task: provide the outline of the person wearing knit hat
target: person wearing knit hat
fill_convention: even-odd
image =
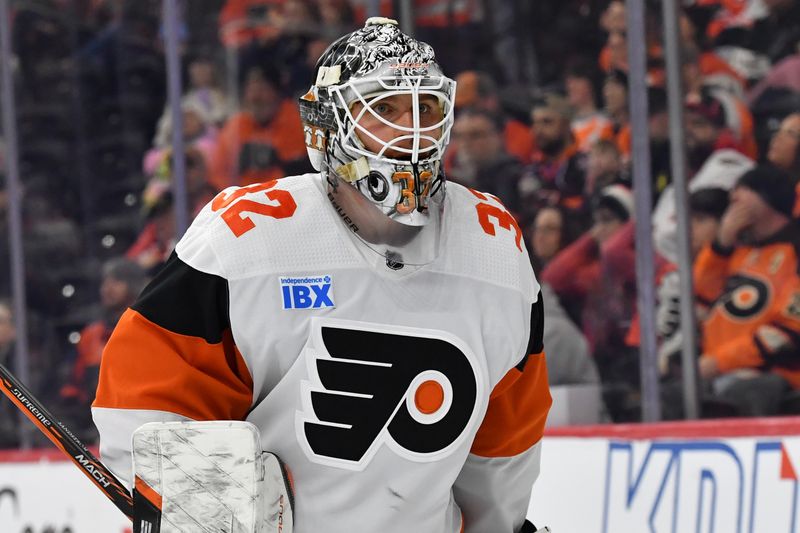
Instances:
[[[623,185],[615,184],[603,188],[594,203],[592,213],[593,225],[590,232],[599,245],[603,243],[629,220],[634,219],[634,204],[632,192]]]
[[[795,200],[795,184],[788,174],[774,166],[758,166],[742,175],[736,185],[735,189],[746,188],[757,194],[766,205],[776,212],[791,218]]]
[[[795,191],[793,182],[787,174],[773,166],[757,166],[742,174],[730,195],[730,204],[722,219],[715,244],[721,250],[729,250],[738,244],[765,242],[788,226],[792,218],[792,212],[795,201]]]
[[[634,217],[634,203],[632,192],[628,187],[618,184],[614,184],[605,187],[601,191],[594,207],[595,210],[603,208],[613,212],[621,222],[626,222]]]
[[[708,305],[709,309],[702,324],[702,354],[698,362],[700,376],[710,381],[715,395],[737,406],[740,416],[766,416],[778,414],[782,399],[791,388],[800,389],[800,370],[791,362],[800,349],[800,276],[798,272],[798,228],[791,215],[794,202],[794,184],[781,170],[767,166],[758,166],[743,174],[730,194],[730,204],[722,218],[715,241],[700,251],[694,265],[695,288],[698,302]]]

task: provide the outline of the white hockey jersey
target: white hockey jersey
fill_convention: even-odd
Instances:
[[[148,421],[233,419],[251,421],[261,430],[263,446],[283,459],[293,478],[296,532],[511,533],[522,525],[538,468],[540,440],[550,402],[542,345],[542,306],[538,288],[517,225],[496,198],[448,183],[441,254],[425,267],[392,269],[381,256],[363,247],[327,200],[324,180],[315,173],[221,192],[197,217],[165,267],[121,319],[104,352],[93,415],[101,437],[101,455],[121,479],[131,482],[130,437],[135,428]]]

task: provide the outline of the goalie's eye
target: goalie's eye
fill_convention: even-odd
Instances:
[[[379,102],[372,106],[373,111],[379,115],[383,116],[390,115],[393,110],[392,106],[384,102]]]

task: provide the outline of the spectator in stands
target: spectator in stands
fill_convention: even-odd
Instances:
[[[711,46],[706,37],[706,30],[709,24],[713,11],[704,6],[695,5],[684,7],[680,15],[679,26],[681,39],[682,69],[684,89],[687,94],[699,94],[702,85],[712,86],[726,91],[738,97],[743,97],[746,80],[727,62],[718,55]]]
[[[486,111],[502,118],[504,143],[507,151],[526,164],[530,163],[534,147],[533,137],[530,126],[511,116],[503,109],[496,83],[488,73],[471,70],[461,72],[456,76],[457,88],[455,105],[457,114],[460,109],[470,107]],[[453,152],[453,147],[449,147],[448,153]]]
[[[327,40],[320,25],[320,15],[316,0],[234,0],[228,2],[221,14],[223,41],[227,47],[234,50],[244,64],[260,64],[266,61],[279,66],[282,74],[282,88],[286,94],[296,97],[304,93],[307,88],[307,78],[313,73],[306,63],[309,46],[320,39]]]
[[[650,166],[653,190],[653,201],[654,205],[671,182],[671,155],[669,133],[669,117],[666,91],[661,87],[651,86],[647,88],[648,112],[648,127],[650,158]],[[627,99],[627,75],[620,71],[614,71],[608,76],[604,90],[604,95],[611,100],[614,109],[619,110],[614,112],[607,110],[612,117],[617,116],[623,117],[620,122],[614,138],[626,164],[630,162],[631,152],[631,130],[627,115],[628,104]]]
[[[767,161],[788,173],[793,182],[800,184],[800,112],[796,112],[791,114],[783,119],[778,129],[773,135],[770,140],[768,151],[766,157]]]
[[[196,103],[213,126],[218,127],[222,126],[229,113],[226,97],[220,86],[214,62],[210,57],[203,55],[197,55],[188,62],[188,89],[183,99]]]
[[[600,27],[607,35],[606,43],[599,55],[598,62],[601,69],[607,73],[615,69],[628,73],[627,27],[625,2],[621,0],[611,0],[600,18]],[[645,13],[645,23],[646,27],[648,72],[647,80],[649,85],[663,85],[664,79],[663,59],[660,38],[662,34],[660,21],[658,17],[658,10],[647,9]]]
[[[587,161],[587,168],[585,190],[584,195],[589,199],[607,186],[617,183],[627,183],[625,168],[619,148],[612,140],[602,139],[594,144],[589,151]]]
[[[627,31],[627,26],[625,2],[621,0],[611,0],[600,18],[600,27],[608,34],[606,45],[600,53],[599,61],[601,68],[608,72],[614,69],[628,72],[627,47],[626,35]]]
[[[667,107],[667,93],[662,87],[649,87],[647,91],[648,107],[648,130],[650,150],[651,177],[653,184],[654,205],[661,195],[671,182],[671,154],[669,134],[669,115]],[[628,144],[628,153],[632,150]]]
[[[448,177],[468,187],[497,196],[511,212],[518,213],[520,208],[518,193],[518,183],[524,169],[520,161],[505,151],[502,134],[502,125],[495,114],[483,110],[468,108],[461,110],[453,126],[452,134],[456,152],[455,161]]]
[[[723,148],[739,149],[740,145],[736,141],[728,127],[728,122],[725,105],[709,90],[704,90],[699,94],[690,96],[685,108],[685,123],[687,155],[687,163],[692,174],[697,173],[712,153]]]
[[[567,99],[574,113],[571,122],[572,129],[578,149],[587,153],[598,140],[611,138],[613,134],[613,125],[607,116],[598,109],[598,89],[600,73],[596,66],[584,60],[575,60],[567,68],[565,76],[565,84]]]
[[[753,117],[744,99],[743,81],[729,66],[727,71],[720,66],[728,66],[724,61],[712,53],[701,54],[698,46],[690,45],[683,50],[682,57],[683,61],[682,70],[687,102],[692,110],[699,104],[705,105],[703,101],[718,102],[723,108],[724,127],[737,144],[737,149],[752,159],[757,157],[757,148],[754,133]]]
[[[61,408],[64,416],[69,418],[71,430],[79,432],[79,436],[94,435],[94,429],[91,420],[90,406],[94,399],[103,350],[114,327],[122,314],[135,300],[147,282],[145,270],[135,262],[124,258],[114,258],[103,264],[103,275],[99,293],[100,297],[100,318],[82,328],[76,348],[77,354],[66,384],[60,389]]]
[[[611,120],[613,139],[625,160],[630,159],[631,143],[630,139],[631,133],[629,120],[628,97],[628,79],[626,73],[620,70],[612,70],[605,78],[602,89],[605,112]]]
[[[536,272],[540,272],[554,256],[573,241],[576,235],[574,228],[575,223],[566,210],[559,206],[545,206],[538,210],[528,232],[530,242],[531,258]]]
[[[721,103],[708,93],[704,93],[704,98],[687,106],[687,138],[689,166],[699,170],[690,176],[689,192],[711,187],[731,190],[740,176],[754,165],[754,161],[732,147],[737,146],[725,129],[724,109]],[[676,217],[674,189],[670,184],[661,195],[653,213],[653,231],[656,250],[670,262],[677,263],[676,236]]]
[[[657,293],[656,324],[659,368],[663,376],[680,377],[679,362],[683,339],[680,327],[680,281],[677,265],[667,260],[657,252],[655,258]],[[729,190],[710,187],[696,190],[689,196],[691,253],[693,260],[703,247],[709,244],[715,239],[721,219],[728,205]],[[610,241],[607,247],[608,271],[619,278],[623,284],[627,280],[635,283],[635,247],[634,224],[628,223],[625,228],[619,231]],[[626,340],[627,345],[638,349],[640,344],[639,316],[637,312]]]
[[[210,164],[216,144],[218,132],[205,107],[197,96],[188,96],[183,98],[181,102],[183,135],[187,148],[196,150],[204,156],[206,166]],[[168,105],[159,121],[157,132],[153,141],[153,147],[145,154],[143,167],[146,175],[151,176],[156,173],[158,167],[164,159],[165,155],[171,153],[172,139],[172,117],[171,110]]]
[[[0,299],[0,363],[13,373],[15,369],[15,359],[14,346],[16,338],[16,331],[11,302],[6,299]],[[2,401],[0,407],[0,449],[17,447],[19,443],[18,436],[18,420],[19,414],[16,408],[9,401]]]
[[[786,57],[797,52],[800,44],[800,3],[796,0],[765,0],[763,3],[767,9],[767,15],[751,21],[746,20],[725,29],[715,37],[714,46],[727,52],[722,56],[732,63],[734,67],[745,73],[745,77],[752,81],[759,79],[765,75],[770,66],[775,64]]]
[[[204,205],[211,201],[218,191],[211,183],[206,160],[203,153],[195,147],[191,146],[186,149],[185,157],[186,189],[188,204],[193,214],[196,215]],[[163,151],[155,169],[142,194],[142,204],[145,210],[149,209],[159,201],[162,195],[173,187],[173,162],[172,151],[169,147]]]
[[[615,350],[622,346],[632,316],[633,302],[623,296],[618,287],[612,286],[606,276],[602,262],[603,249],[607,241],[633,216],[633,197],[629,189],[621,185],[611,185],[602,190],[594,202],[592,213],[594,224],[584,235],[557,254],[547,265],[542,273],[542,280],[551,286],[568,312],[579,322],[596,358],[612,357]]]
[[[535,210],[543,205],[562,205],[573,211],[580,211],[584,205],[583,191],[585,186],[586,156],[579,151],[570,127],[572,111],[566,99],[554,93],[548,93],[534,103],[531,115],[536,149],[533,155],[533,162],[520,182],[520,191],[526,208]]]
[[[164,264],[172,252],[176,243],[176,224],[172,189],[164,188],[151,202],[143,204],[143,210],[145,225],[136,240],[126,252],[125,257],[135,262],[149,273],[153,274]]]
[[[760,166],[748,171],[740,178],[731,194],[731,202],[722,219],[715,241],[701,250],[694,267],[695,288],[699,302],[710,307],[707,318],[703,319],[702,354],[699,360],[699,372],[704,379],[712,380],[714,393],[736,406],[742,415],[765,416],[778,413],[782,396],[792,388],[800,388],[800,376],[796,362],[800,349],[800,277],[797,272],[800,261],[797,251],[798,230],[791,217],[795,199],[794,185],[785,173],[773,167]]]
[[[769,89],[787,89],[791,91],[800,92],[800,50],[799,52],[784,59],[774,66],[764,78],[748,92],[747,100],[751,108],[765,92]]]
[[[698,190],[692,193],[689,198],[690,218],[690,240],[692,259],[695,260],[702,249],[714,242],[718,233],[722,219],[729,205],[729,190],[711,187]],[[676,299],[679,292],[677,275],[677,271],[673,271],[672,309],[669,302],[664,301],[671,290],[662,284],[658,293],[660,298],[657,323],[660,337],[664,343],[670,342],[675,350],[679,348],[680,331],[672,328],[679,327],[679,322],[670,322],[668,315],[679,308]],[[661,353],[669,352],[669,348],[664,348]],[[664,369],[663,361],[659,361]],[[674,320],[679,318],[673,315]]]
[[[308,67],[306,60],[310,49],[319,40],[322,33],[319,11],[316,0],[284,0],[280,14],[280,34],[276,41],[262,50],[259,55],[270,58],[275,64],[279,65],[285,77],[285,93],[293,97],[298,97],[308,91],[308,79],[313,78],[314,70]]]
[[[296,104],[281,93],[281,74],[277,67],[266,61],[246,67],[243,78],[243,109],[229,118],[220,133],[217,145],[212,158],[211,171],[211,183],[220,190],[231,185],[245,185],[282,177],[288,174],[302,173],[307,166],[303,130]]]

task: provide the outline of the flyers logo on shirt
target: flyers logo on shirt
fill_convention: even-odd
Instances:
[[[768,284],[752,276],[742,275],[729,277],[724,293],[719,301],[726,314],[732,319],[749,320],[763,312],[767,308],[770,297],[770,290]]]
[[[487,401],[485,378],[477,359],[465,342],[446,332],[423,329],[394,327],[320,318],[315,318],[306,357],[309,379],[301,383],[302,409],[296,413],[295,426],[298,439],[308,458],[313,462],[353,470],[363,470],[384,445],[409,461],[424,462],[440,460],[454,451],[479,423]]]

